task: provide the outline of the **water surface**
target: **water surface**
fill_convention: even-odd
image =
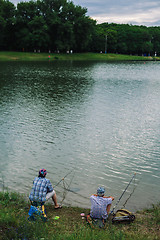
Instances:
[[[160,106],[160,62],[152,62],[148,63],[140,62],[111,63],[101,62],[60,62],[14,62],[0,63],[0,161],[1,189],[6,188],[20,192],[28,196],[34,178],[37,174],[38,169],[45,167],[48,172],[47,176],[55,186],[66,174],[71,172],[65,179],[65,186],[73,190],[65,195],[63,181],[55,188],[59,202],[65,197],[63,203],[67,205],[90,207],[89,197],[101,185],[105,186],[107,194],[115,196],[115,204],[120,196],[135,172],[136,172],[136,181],[131,184],[121,201],[119,207],[124,203],[134,188],[134,193],[125,206],[132,210],[137,210],[160,201]]]

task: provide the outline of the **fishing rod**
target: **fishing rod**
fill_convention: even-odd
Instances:
[[[62,179],[55,184],[54,188],[57,186],[63,181],[63,187],[65,191],[70,192],[77,195],[86,199],[87,199],[89,198],[85,197],[82,195],[70,189],[70,186],[74,176],[72,178],[69,184],[68,185],[64,180],[71,172],[72,174],[72,171],[76,170],[74,169],[73,169],[65,175]],[[62,203],[64,200],[65,196],[63,196]],[[67,185],[67,187],[66,189],[65,182]]]
[[[54,188],[59,185],[63,180],[64,182],[64,179],[75,169],[73,169],[65,175],[62,179],[55,184]]]
[[[123,192],[118,200],[113,208],[113,209],[110,214],[114,213],[114,211],[116,207],[119,203],[124,194],[128,188],[132,181],[135,177],[136,173],[135,172],[130,181]]]
[[[70,186],[74,177],[75,173],[74,171],[74,174],[71,179],[69,184],[66,182],[65,181],[63,178],[63,184],[64,190],[63,197],[61,201],[61,205],[64,200],[68,191],[70,188]],[[67,189],[66,187],[67,184]],[[66,185],[65,186],[65,184],[66,184]]]

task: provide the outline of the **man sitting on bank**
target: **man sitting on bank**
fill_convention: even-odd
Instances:
[[[53,207],[56,209],[58,209],[62,207],[57,203],[57,199],[56,194],[51,184],[50,180],[45,178],[47,173],[46,168],[45,170],[44,168],[39,170],[39,174],[37,178],[36,176],[33,182],[33,185],[29,198],[31,202],[31,207],[29,211],[29,216],[34,219],[33,214],[38,213],[39,207],[41,207],[40,212],[41,210],[42,215],[46,218],[45,210],[44,207],[44,203],[50,198],[52,198],[53,201],[55,206]]]
[[[90,214],[91,218],[96,219],[100,219],[104,221],[105,222],[108,217],[112,202],[114,199],[114,197],[110,196],[108,197],[104,196],[105,190],[105,188],[101,187],[100,186],[97,190],[97,194],[95,194],[90,197],[91,205],[91,209]]]

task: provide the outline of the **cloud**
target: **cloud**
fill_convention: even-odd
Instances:
[[[159,15],[160,11],[160,7],[158,8],[146,11],[141,12],[137,11],[132,12],[128,10],[128,12],[126,9],[125,15],[122,10],[116,13],[117,14],[111,13],[106,13],[108,14],[102,13],[98,15],[96,14],[91,17],[99,22],[98,23],[106,22],[123,23],[135,24],[142,25],[147,25],[149,26],[154,25],[158,25],[158,24],[160,21]]]
[[[73,0],[74,4],[79,5],[88,9],[88,15],[92,17],[94,19],[99,23],[107,22],[112,23],[110,22],[119,23],[125,23],[143,25],[151,26],[152,25],[159,25],[160,19],[159,15],[160,17],[159,11],[160,13],[160,7],[159,0],[111,0],[86,0],[88,1],[80,0]]]

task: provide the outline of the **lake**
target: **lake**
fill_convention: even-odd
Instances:
[[[55,187],[59,203],[63,201],[64,205],[90,208],[90,195],[96,192],[97,186],[105,186],[107,195],[115,196],[114,206],[118,200],[133,176],[136,172],[136,179],[130,183],[117,208],[122,207],[127,200],[126,208],[135,211],[151,205],[160,201],[160,62],[126,62],[116,63],[89,61],[84,62],[76,61],[56,61],[54,62],[0,62],[0,185],[1,189],[23,193],[28,197],[34,177],[38,175],[38,170],[43,167],[47,169],[47,176]],[[70,188],[70,192],[63,189]]]

